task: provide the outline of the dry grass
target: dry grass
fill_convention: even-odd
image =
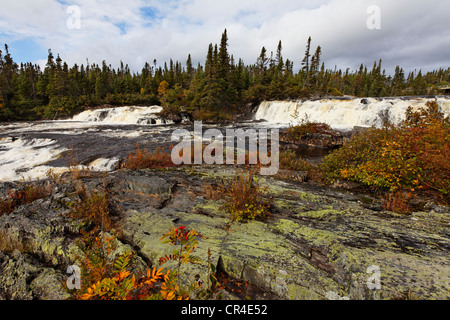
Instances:
[[[208,199],[216,201],[224,198],[223,197],[222,195],[223,193],[223,188],[219,187],[218,185],[207,182],[203,184],[203,190],[205,195]]]
[[[69,216],[74,219],[81,220],[83,227],[87,229],[96,229],[104,231],[110,231],[112,228],[112,221],[110,215],[109,207],[111,196],[106,190],[96,190],[88,191],[84,185],[76,191],[80,199],[71,203],[71,209]]]
[[[24,253],[30,250],[30,245],[27,244],[23,242],[23,241],[18,234],[12,234],[7,230],[0,230],[0,251],[4,252],[5,253],[11,253],[17,250],[22,253]]]
[[[155,151],[151,152],[147,149],[141,149],[137,144],[135,153],[129,154],[124,163],[122,167],[132,170],[137,170],[149,168],[160,168],[171,167],[175,166],[172,161],[170,153],[165,151],[161,148],[157,148]]]
[[[0,216],[4,214],[9,214],[14,211],[15,208],[22,205],[31,203],[38,199],[44,198],[50,195],[51,191],[51,185],[44,186],[38,182],[24,185],[23,189],[14,191],[8,190],[8,197],[5,199],[0,199]]]

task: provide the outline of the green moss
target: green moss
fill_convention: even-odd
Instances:
[[[222,210],[221,207],[221,203],[217,201],[211,200],[207,200],[202,203],[196,205],[193,209],[194,212],[199,211],[204,211],[216,217],[228,217],[229,215]]]

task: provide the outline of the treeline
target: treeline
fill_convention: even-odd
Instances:
[[[245,106],[253,106],[264,100],[285,99],[295,99],[313,97],[351,95],[361,97],[438,94],[438,86],[450,84],[450,68],[436,70],[424,74],[420,71],[406,73],[398,65],[393,76],[387,74],[381,65],[381,60],[375,62],[372,68],[362,65],[355,71],[325,68],[325,64],[321,60],[321,47],[311,48],[311,38],[308,39],[305,52],[301,53],[300,68],[294,73],[294,61],[284,58],[282,54],[283,47],[281,40],[274,52],[269,52],[263,47],[254,64],[246,65],[242,59],[236,59],[228,50],[228,37],[225,29],[219,44],[209,45],[204,65],[193,66],[190,54],[183,66],[182,62],[171,60],[158,67],[156,60],[151,64],[146,62],[140,73],[132,73],[129,67],[122,62],[118,68],[113,68],[104,61],[102,65],[92,64],[68,66],[59,55],[55,56],[49,49],[48,59],[44,70],[32,63],[15,64],[6,44],[4,52],[0,51],[0,121],[15,120],[50,119],[70,116],[81,111],[85,108],[106,105],[126,105],[163,104],[170,112],[185,108],[199,118],[230,118],[231,114],[241,112]]]

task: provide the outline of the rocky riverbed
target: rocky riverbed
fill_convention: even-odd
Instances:
[[[320,186],[305,182],[290,182],[271,177],[258,177],[259,184],[268,190],[266,195],[272,202],[271,216],[267,221],[231,222],[230,215],[221,209],[221,200],[213,200],[205,194],[205,184],[222,184],[234,176],[236,168],[231,166],[174,167],[166,170],[119,171],[108,173],[94,173],[72,180],[68,172],[57,181],[39,181],[51,191],[48,196],[28,204],[19,206],[11,213],[0,216],[0,299],[66,299],[70,297],[64,288],[67,267],[76,263],[77,250],[76,239],[80,237],[79,223],[68,217],[68,205],[76,196],[75,190],[82,184],[88,189],[105,187],[110,190],[112,219],[120,229],[117,251],[135,250],[136,254],[134,268],[143,270],[149,265],[157,266],[159,258],[170,251],[170,246],[161,243],[159,238],[171,228],[183,225],[201,232],[207,239],[200,239],[196,254],[206,261],[208,247],[212,253],[212,261],[220,271],[231,278],[246,281],[252,289],[245,294],[252,299],[402,299],[408,292],[418,299],[450,299],[450,238],[450,212],[447,208],[429,204],[427,211],[404,215],[383,211],[379,201],[368,196]],[[206,277],[206,266],[190,265],[183,279],[184,284],[192,283],[196,276]],[[21,182],[0,184],[0,195],[6,198],[8,190],[20,188]],[[226,298],[241,298],[233,292],[227,292]]]

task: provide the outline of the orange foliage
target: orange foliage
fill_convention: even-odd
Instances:
[[[36,184],[31,184],[29,185],[25,185],[22,190],[18,190],[12,191],[8,190],[8,197],[5,199],[0,199],[0,216],[4,214],[8,214],[14,211],[15,208],[22,205],[34,202],[35,200],[43,198],[49,195],[50,191],[45,188],[44,186]]]
[[[112,254],[116,249],[115,236],[107,236],[103,234],[96,235],[92,232],[84,234],[82,238],[78,243],[82,256],[77,258],[81,263],[81,289],[72,291],[73,298],[80,300],[178,300],[190,298],[185,294],[180,294],[175,273],[169,270],[164,272],[162,268],[149,268],[146,273],[140,276],[133,274],[128,270],[133,258],[133,254],[128,251],[111,262]]]
[[[408,109],[405,121],[399,126],[390,126],[380,129],[372,128],[365,131],[353,139],[342,148],[327,156],[319,167],[323,172],[323,176],[329,183],[338,180],[349,180],[356,181],[383,191],[394,193],[385,201],[387,207],[399,208],[400,211],[405,211],[406,207],[402,204],[406,199],[400,201],[398,192],[432,195],[445,204],[450,202],[450,149],[450,127],[449,118],[444,118],[436,102],[428,102],[425,107],[416,112]]]
[[[154,152],[151,152],[147,149],[142,150],[139,146],[136,146],[136,152],[128,155],[122,167],[133,170],[137,170],[149,168],[159,168],[172,167],[176,165],[172,161],[170,152],[165,152],[161,147],[157,148]]]
[[[254,179],[251,171],[246,174],[242,170],[241,174],[235,173],[234,181],[229,185],[221,190],[226,202],[223,207],[232,214],[231,215],[233,221],[252,220],[257,219],[264,220],[270,217],[270,205],[269,200],[263,199],[263,190]]]

